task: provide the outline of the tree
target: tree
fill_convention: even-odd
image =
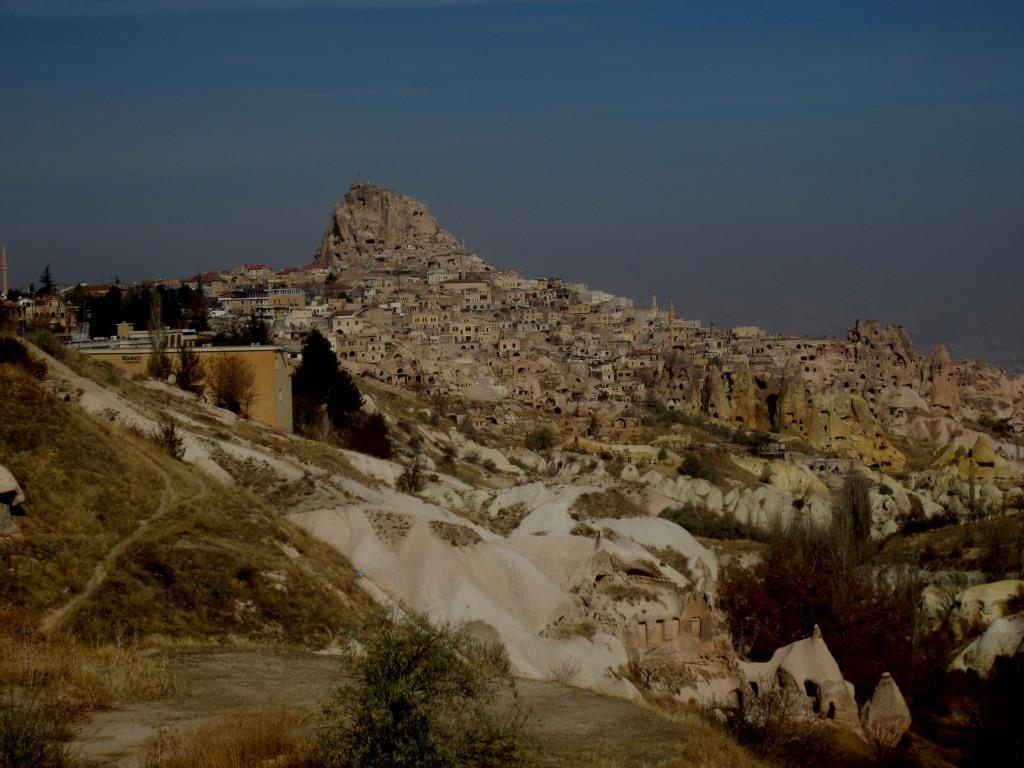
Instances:
[[[351,427],[353,417],[362,407],[363,397],[349,373],[340,368],[337,358],[328,341],[318,330],[313,330],[304,342],[302,349],[302,360],[292,379],[295,428],[304,432],[317,432],[321,429],[323,406],[326,406],[331,426],[338,430]]]
[[[341,368],[336,373],[327,400],[327,408],[330,421],[334,429],[345,428],[351,425],[353,415],[361,410],[364,398],[349,373]]]
[[[49,264],[47,264],[44,269],[40,277],[40,286],[36,295],[43,296],[49,295],[54,292],[55,284],[52,275],[51,269]]]
[[[190,346],[186,345],[181,348],[178,358],[178,366],[176,376],[176,383],[182,389],[188,391],[194,391],[201,383],[204,375],[203,366],[198,353]]]
[[[215,405],[239,414],[247,414],[256,398],[255,375],[249,365],[240,356],[229,354],[221,356],[214,356],[207,365],[206,382]]]
[[[855,685],[859,696],[869,695],[883,672],[890,671],[909,700],[922,681],[920,643],[933,641],[919,631],[920,585],[915,574],[898,577],[876,572],[864,559],[866,552],[850,535],[851,524],[839,522],[830,530],[816,530],[807,525],[796,525],[773,536],[760,562],[748,567],[733,566],[723,570],[719,580],[719,606],[727,616],[735,647],[755,660],[766,660],[777,648],[810,635],[818,624],[845,677]]]
[[[399,477],[396,483],[396,489],[404,494],[414,495],[420,492],[425,486],[426,482],[423,474],[420,456],[416,456]]]
[[[243,334],[244,342],[249,345],[267,345],[272,342],[273,336],[270,325],[257,314],[255,309],[253,309],[247,320]]]
[[[352,768],[497,768],[521,764],[525,716],[520,712],[508,661],[500,642],[476,641],[465,628],[458,629],[445,625],[437,626],[421,615],[408,613],[396,618],[381,614],[365,628],[358,651],[350,651],[342,666],[346,673],[345,683],[334,693],[326,710],[328,720],[317,745],[324,765]],[[499,714],[494,701],[502,691],[512,692],[512,704]]]
[[[387,460],[392,455],[392,446],[388,426],[383,416],[379,413],[360,413],[346,432],[346,441],[349,449]]]
[[[554,434],[548,427],[542,427],[528,433],[525,440],[526,447],[536,451],[550,449],[554,444]]]
[[[185,447],[184,440],[177,428],[173,418],[171,418],[157,426],[152,435],[152,440],[169,454],[173,458],[180,461],[184,458],[186,448]]]
[[[293,394],[309,399],[313,403],[320,405],[327,403],[328,395],[339,367],[337,358],[328,341],[319,330],[314,329],[306,338],[302,346],[302,359],[294,374],[292,381]]]
[[[150,377],[161,380],[167,379],[172,370],[172,365],[167,352],[168,340],[161,314],[161,302],[159,294],[155,294],[150,303],[150,313],[147,330],[150,344],[150,354],[147,366],[147,372]]]

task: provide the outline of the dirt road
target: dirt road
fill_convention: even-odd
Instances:
[[[170,668],[178,695],[168,700],[128,705],[92,714],[82,725],[70,749],[84,762],[94,765],[139,768],[148,745],[164,730],[186,730],[235,710],[274,704],[306,708],[313,713],[338,680],[338,658],[296,651],[202,649],[174,652]],[[555,765],[564,765],[566,756],[596,754],[623,761],[623,765],[653,764],[681,739],[680,727],[646,709],[623,700],[606,697],[551,683],[520,681],[520,698],[531,714],[528,730],[545,746],[544,753]]]

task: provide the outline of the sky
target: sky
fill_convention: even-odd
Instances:
[[[491,263],[535,276],[554,275],[664,306],[671,296],[679,315],[722,326],[755,324],[785,334],[842,336],[857,317],[904,324],[922,351],[941,340],[955,353],[999,362],[1024,359],[1024,5],[1013,2],[804,2],[395,0],[0,0],[0,240],[7,242],[15,284],[36,280],[47,263],[60,283],[174,277],[245,261],[290,266],[310,262],[334,204],[357,178],[383,184],[425,202],[440,223]]]

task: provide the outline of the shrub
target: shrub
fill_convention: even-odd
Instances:
[[[765,538],[765,533],[754,527],[740,522],[733,516],[718,516],[706,510],[698,509],[689,503],[680,507],[664,509],[659,516],[682,527],[695,536],[717,539],[749,539],[762,542]]]
[[[496,715],[495,698],[503,691],[516,691],[505,654],[494,652],[494,643],[474,640],[466,630],[432,624],[425,617],[409,613],[391,620],[383,615],[369,625],[361,640],[362,652],[350,651],[343,663],[347,680],[333,695],[325,711],[326,721],[318,742],[318,754],[325,765],[352,768],[383,768],[387,766],[454,768],[465,766],[492,768],[519,764],[522,754],[523,718],[514,699],[506,714]]]
[[[893,489],[887,484],[881,484],[878,490],[878,493],[883,496],[892,496],[894,493]]]
[[[184,440],[177,428],[173,419],[169,419],[155,429],[152,438],[155,443],[167,452],[170,456],[179,461],[183,459],[185,454],[185,449]]]
[[[717,474],[713,468],[707,466],[694,454],[687,454],[677,469],[677,472],[682,475],[704,480],[713,483],[717,481]]]
[[[947,508],[941,513],[928,518],[924,515],[923,510],[915,509],[903,519],[900,530],[904,535],[926,531],[958,524],[959,521],[955,512]]]
[[[551,448],[554,444],[554,434],[548,427],[542,427],[528,433],[525,439],[525,446],[531,450],[539,451]]]
[[[451,444],[445,444],[441,450],[441,457],[440,462],[444,465],[449,465],[453,464],[457,454],[456,449]]]
[[[68,764],[68,757],[57,730],[36,707],[30,704],[16,701],[12,698],[0,703],[0,768],[61,768]]]
[[[1010,436],[1013,432],[1013,428],[1008,418],[1000,418],[984,415],[979,418],[978,422],[980,426],[999,436]]]
[[[62,360],[67,357],[68,350],[50,330],[46,329],[39,329],[29,332],[26,336],[27,340],[44,352],[58,360]]]
[[[968,732],[967,756],[962,764],[970,768],[998,765],[1020,765],[1024,757],[1024,731],[1021,727],[1020,694],[1024,681],[1024,655],[997,656],[987,679],[983,680],[973,673],[968,674],[960,692],[970,725]]]
[[[310,745],[303,725],[301,713],[281,708],[270,708],[261,710],[237,712],[208,723],[184,737],[161,737],[152,745],[142,768],[236,768],[270,765],[280,768],[290,768],[308,764]]]
[[[744,691],[736,704],[722,710],[725,728],[737,741],[761,756],[781,765],[840,765],[849,764],[839,747],[833,731],[821,725],[801,720],[801,704],[794,691],[769,683]]]
[[[571,507],[570,514],[575,521],[583,521],[604,518],[611,518],[615,519],[645,517],[648,513],[645,509],[620,491],[616,490],[610,490],[601,492],[591,492],[580,495]]]
[[[194,391],[201,383],[204,376],[203,366],[198,353],[190,346],[184,346],[179,352],[176,376],[177,386],[186,391]]]
[[[33,370],[33,363],[26,347],[19,341],[15,338],[8,336],[0,337],[0,364],[8,364],[16,366],[31,374]]]
[[[206,380],[214,404],[238,414],[247,414],[256,398],[255,375],[250,365],[239,355],[214,356],[209,362]]]
[[[359,413],[346,433],[346,444],[349,449],[384,459],[390,458],[392,454],[392,446],[388,426],[383,416],[379,413]]]
[[[425,485],[420,459],[417,457],[413,461],[403,472],[398,479],[396,485],[396,489],[403,493],[410,494],[415,494],[421,491]]]

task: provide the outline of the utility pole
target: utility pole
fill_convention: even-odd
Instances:
[[[0,273],[3,273],[0,277],[0,300],[5,300],[8,294],[9,288],[8,260],[6,244],[0,244]]]

